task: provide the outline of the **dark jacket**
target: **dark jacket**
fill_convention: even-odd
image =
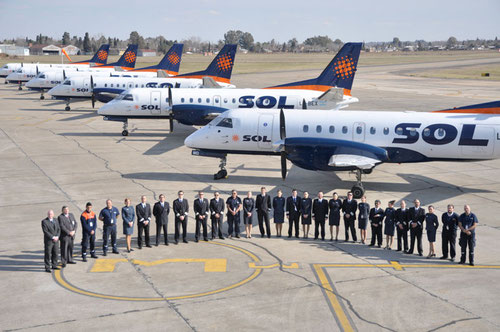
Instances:
[[[408,213],[408,217],[410,224],[412,223],[416,223],[418,228],[422,229],[423,228],[423,224],[425,217],[425,210],[421,207],[418,208],[418,210],[414,207],[410,207]]]
[[[458,226],[459,215],[456,213],[454,211],[450,217],[447,212],[446,212],[442,214],[441,220],[443,224],[443,232],[451,232],[456,233]]]
[[[301,205],[301,211],[302,215],[308,215],[308,218],[311,218],[312,214],[312,203],[313,203],[311,198],[302,198]]]
[[[210,202],[210,207],[211,217],[215,219],[215,214],[219,214],[220,216],[220,218],[222,218],[224,211],[225,201],[221,198],[220,197],[218,203],[217,200],[214,198],[212,198]]]
[[[315,221],[320,222],[324,222],[328,217],[328,211],[329,209],[328,204],[328,200],[324,198],[323,198],[321,202],[317,199],[314,200],[312,210],[312,215],[315,219]]]
[[[369,203],[365,203],[361,202],[358,205],[358,219],[368,220],[370,211],[370,207]]]
[[[142,203],[136,205],[136,211],[137,221],[140,223],[144,223],[146,220],[151,221],[151,208],[149,203],[145,203],[145,207],[142,206]]]
[[[173,201],[173,211],[176,219],[183,215],[186,217],[188,216],[189,209],[189,205],[187,200],[185,199],[182,200],[182,202],[178,199],[177,199]]]
[[[426,227],[425,227],[427,231],[435,231],[437,230],[439,226],[438,217],[433,213],[427,213],[425,216]]]
[[[164,206],[162,208],[161,202],[159,201],[154,204],[153,211],[153,215],[155,216],[155,220],[157,224],[164,225],[168,224],[168,216],[170,211],[170,207],[168,202],[166,201],[163,202]]]
[[[61,230],[60,227],[58,220],[55,216],[53,219],[53,222],[50,221],[48,217],[41,221],[41,225],[44,236],[44,243],[51,242],[53,237],[60,237]]]
[[[256,212],[267,213],[271,210],[271,198],[267,193],[264,197],[260,194],[258,194],[256,198],[255,205]]]
[[[61,231],[61,237],[70,236],[69,234],[71,231],[75,231],[75,236],[78,225],[74,216],[72,213],[69,213],[67,218],[65,215],[61,214],[58,218],[59,224]]]
[[[94,235],[97,228],[97,219],[96,215],[92,210],[89,214],[86,209],[81,215],[80,219],[82,226],[82,233],[92,234],[91,233],[91,231],[94,231]]]
[[[208,199],[204,198],[201,202],[199,198],[195,200],[193,204],[193,208],[195,213],[195,217],[197,218],[201,216],[205,216],[205,220],[209,214],[210,210],[210,207]]]
[[[301,197],[297,196],[295,202],[293,201],[293,197],[291,196],[287,198],[286,205],[286,214],[293,218],[295,216],[300,216],[301,211],[302,203]]]
[[[407,209],[403,210],[400,208],[399,207],[396,211],[396,225],[398,228],[400,224],[404,227],[402,228],[407,230],[409,226],[408,222],[409,220],[409,216],[408,214],[409,210]]]
[[[378,209],[374,207],[375,208],[371,208],[369,216],[369,219],[372,225],[377,225],[381,227],[384,216],[384,211],[382,208],[378,208]]]
[[[356,220],[356,212],[358,204],[356,200],[354,199],[353,199],[349,202],[346,198],[343,202],[342,206],[342,210],[344,214],[344,218],[346,214],[350,214],[349,220]]]
[[[252,213],[255,207],[255,201],[253,198],[249,198],[247,197],[243,199],[243,211],[245,212],[245,216],[248,213]]]

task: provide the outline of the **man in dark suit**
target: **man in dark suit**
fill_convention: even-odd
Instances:
[[[324,242],[325,236],[325,221],[328,217],[328,210],[329,208],[327,200],[323,198],[323,192],[318,192],[318,198],[315,199],[313,203],[312,213],[312,217],[315,222],[315,240],[317,240],[319,236],[319,227],[321,227],[321,237]]]
[[[406,208],[406,204],[403,199],[400,204],[400,208],[396,212],[396,219],[397,241],[397,251],[403,250],[405,253],[408,249],[408,226],[409,228],[408,221],[408,209]]]
[[[225,204],[223,199],[219,197],[221,196],[219,192],[214,192],[214,198],[211,199],[210,204],[210,209],[212,225],[212,240],[218,236],[220,240],[224,240],[222,232],[222,224],[224,209]]]
[[[203,237],[204,241],[208,241],[207,226],[207,220],[209,213],[210,206],[208,200],[204,197],[204,193],[201,191],[199,191],[198,199],[194,200],[193,207],[195,213],[196,225],[195,238],[195,242],[198,242],[200,235],[200,231],[201,225],[203,228]]]
[[[151,208],[149,203],[147,203],[147,198],[143,195],[141,198],[141,203],[136,205],[136,213],[138,224],[138,248],[142,250],[142,242],[143,244],[142,235],[143,231],[144,231],[146,247],[151,248],[150,241],[150,230],[151,212]]]
[[[45,271],[50,273],[52,269],[58,269],[57,265],[58,261],[58,245],[61,229],[60,231],[59,221],[55,219],[53,210],[49,210],[46,218],[41,221],[41,225],[44,236],[44,255]]]
[[[77,264],[73,259],[74,240],[78,224],[73,214],[69,212],[69,208],[67,206],[63,206],[61,215],[59,215],[58,220],[61,231],[61,245],[61,257],[62,267],[64,267],[68,264]]]
[[[261,237],[265,237],[266,231],[269,239],[271,236],[269,216],[269,212],[271,211],[271,196],[267,195],[266,188],[262,186],[261,193],[257,195],[255,204],[256,208],[259,226],[260,234],[261,232]],[[264,221],[266,227],[264,229]]]
[[[168,247],[168,215],[170,211],[169,203],[165,201],[165,197],[164,194],[160,194],[159,201],[154,204],[153,211],[153,215],[155,216],[156,226],[156,246],[158,246],[160,240],[162,229],[164,234],[164,242]]]
[[[189,205],[187,200],[183,198],[184,192],[179,190],[178,195],[178,199],[174,200],[173,205],[173,209],[175,217],[175,234],[174,238],[175,240],[175,244],[178,244],[180,233],[180,228],[182,225],[182,235],[184,243],[188,243],[186,238],[187,234],[187,224],[189,208]]]
[[[349,229],[351,233],[353,239],[353,243],[357,241],[357,237],[356,233],[355,228],[356,213],[358,205],[357,201],[353,197],[352,191],[347,193],[347,198],[343,201],[342,206],[345,230],[345,242],[349,241]]]
[[[450,256],[452,263],[455,259],[456,251],[455,247],[456,243],[457,232],[459,219],[459,215],[454,211],[454,204],[448,204],[447,208],[447,212],[443,213],[441,220],[443,225],[442,232],[442,251],[443,255],[440,259],[448,259],[448,251],[450,251]]]
[[[286,214],[289,221],[288,238],[291,238],[292,234],[292,228],[295,227],[295,237],[299,239],[299,223],[301,212],[301,205],[302,199],[297,194],[297,190],[293,188],[292,192],[292,196],[287,198],[286,207]]]
[[[423,255],[422,239],[423,227],[423,223],[425,219],[425,210],[420,205],[420,201],[416,198],[414,202],[414,207],[411,207],[408,212],[409,225],[410,229],[410,235],[411,241],[410,248],[407,252],[408,254],[412,254],[414,250],[415,240],[417,240],[417,248],[419,256]]]

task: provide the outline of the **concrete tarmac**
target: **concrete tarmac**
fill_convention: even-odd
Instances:
[[[124,197],[130,197],[134,206],[144,194],[152,205],[162,192],[171,203],[181,188],[191,204],[198,190],[204,190],[209,199],[217,189],[225,199],[233,188],[243,197],[249,189],[256,195],[262,185],[274,196],[280,187],[287,197],[293,187],[314,194],[323,189],[329,199],[335,190],[343,196],[352,186],[355,177],[348,173],[309,172],[290,165],[286,181],[281,180],[279,157],[228,156],[229,179],[214,181],[212,176],[218,169],[218,160],[191,156],[191,150],[183,146],[183,139],[197,128],[176,124],[174,133],[168,132],[168,121],[131,120],[129,137],[121,137],[121,124],[103,121],[87,102],[74,103],[69,113],[59,101],[38,99],[39,94],[0,84],[0,209],[2,230],[0,234],[1,330],[57,331],[83,331],[91,328],[105,330],[232,331],[337,331],[386,331],[457,330],[492,331],[500,329],[500,284],[500,249],[498,245],[500,234],[500,160],[459,163],[438,162],[406,165],[381,165],[364,178],[369,204],[379,198],[384,206],[392,199],[410,202],[419,197],[424,207],[432,203],[440,216],[451,202],[460,214],[464,203],[470,204],[480,221],[477,231],[476,267],[460,266],[448,261],[426,258],[428,243],[424,233],[424,257],[396,252],[372,247],[356,243],[330,240],[329,229],[325,241],[313,241],[313,229],[308,238],[287,238],[288,224],[283,227],[284,237],[278,239],[272,223],[272,239],[261,238],[255,219],[252,239],[243,238],[194,243],[194,214],[191,207],[188,223],[188,244],[173,245],[173,217],[170,213],[169,230],[170,245],[139,249],[136,243],[137,227],[133,239],[134,252],[126,253],[120,218],[118,225],[120,254],[102,257],[101,222],[97,237],[97,258],[82,263],[80,256],[81,225],[75,239],[76,264],[50,274],[43,271],[43,239],[40,224],[48,209],[54,209],[57,215],[64,204],[78,217],[90,200],[98,213],[109,197],[120,210]],[[480,59],[436,63],[359,67],[352,93],[361,100],[350,109],[402,110],[427,111],[497,100],[500,96],[500,82],[419,78],[401,75],[408,72],[450,66],[463,66],[500,60]],[[301,71],[234,75],[233,83],[241,87],[261,87],[312,77],[317,74]],[[440,230],[437,237],[437,254],[441,255]],[[155,224],[153,219],[151,232],[154,245]],[[339,239],[344,240],[344,229],[341,225]]]

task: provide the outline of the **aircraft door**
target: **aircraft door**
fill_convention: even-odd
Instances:
[[[271,149],[272,147],[273,124],[274,116],[271,114],[263,114],[259,116],[258,133],[258,144],[259,148],[267,149]]]
[[[161,92],[159,91],[152,91],[151,93],[150,100],[151,110],[151,114],[160,114],[161,112]]]
[[[360,142],[364,142],[365,140],[365,123],[363,122],[355,122],[352,129],[353,131],[353,141]]]

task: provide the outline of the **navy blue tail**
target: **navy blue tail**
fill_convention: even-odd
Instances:
[[[109,64],[107,65],[110,66],[114,66],[130,68],[134,68],[135,66],[136,61],[137,57],[138,45],[136,44],[130,44],[126,50],[122,55],[117,62]]]
[[[317,78],[290,83],[272,87],[271,88],[305,89],[325,91],[332,87],[338,87],[343,88],[345,94],[350,94],[353,82],[362,45],[362,43],[346,43],[323,71]]]
[[[162,70],[171,75],[176,75],[178,74],[181,61],[182,57],[183,48],[183,44],[179,44],[175,43],[171,47],[162,59],[157,65],[136,69],[133,71],[151,71]]]
[[[77,62],[72,62],[72,64],[85,63],[93,63],[101,65],[105,65],[107,62],[108,57],[109,53],[109,49],[110,45],[108,44],[104,44],[100,46],[100,47],[91,59]]]
[[[234,63],[237,45],[233,44],[226,44],[223,48],[209,65],[206,70],[184,74],[177,76],[180,77],[184,77],[201,78],[205,76],[209,76],[220,82],[230,83],[230,80]]]

